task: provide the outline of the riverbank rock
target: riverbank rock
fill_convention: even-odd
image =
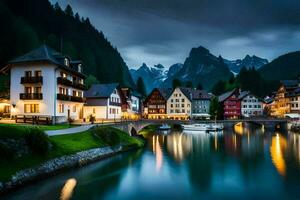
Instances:
[[[71,168],[84,165],[112,155],[125,150],[122,145],[114,148],[109,147],[99,148],[92,149],[76,153],[72,155],[64,156],[47,161],[37,167],[28,169],[22,170],[18,172],[13,176],[12,176],[11,180],[4,183],[0,183],[0,193],[7,192],[7,191],[23,185],[29,182],[41,179],[48,176],[59,172],[65,169]]]

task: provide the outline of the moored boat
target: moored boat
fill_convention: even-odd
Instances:
[[[195,124],[187,125],[183,125],[182,124],[183,130],[190,131],[200,131],[204,132],[215,131],[223,130],[223,124],[219,124],[215,123],[214,124],[210,123],[212,124]]]

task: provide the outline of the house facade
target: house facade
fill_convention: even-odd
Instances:
[[[251,117],[263,115],[263,101],[259,99],[259,98],[247,91],[242,91],[239,97],[241,101],[241,116],[246,117]]]
[[[84,119],[89,120],[91,116],[95,117],[96,120],[117,119],[121,119],[122,115],[122,103],[125,99],[121,90],[118,83],[112,83],[108,84],[96,84],[92,85],[90,89],[85,92],[84,95],[86,99],[86,104],[85,104],[83,113]]]
[[[145,118],[152,119],[163,119],[167,118],[167,101],[172,92],[172,89],[168,89],[156,88],[152,90],[152,91],[145,100],[144,103],[144,107],[143,114]]]
[[[190,119],[192,111],[192,89],[188,88],[175,88],[172,93],[169,97],[167,101],[167,117],[171,119],[185,120]]]
[[[298,106],[299,108],[298,99],[298,95],[296,91],[298,90],[299,86],[299,81],[297,80],[284,80],[280,82],[282,83],[281,84],[274,98],[274,103],[272,104],[271,111],[271,115],[277,117],[283,117],[287,114],[293,112],[294,113],[298,112]]]
[[[240,93],[239,89],[235,89],[231,91],[230,91],[219,96],[218,101],[219,99],[219,102],[223,108],[224,112],[223,115],[224,119],[236,119],[241,117],[241,101],[239,97]]]
[[[206,91],[202,90],[193,90],[192,101],[192,118],[195,119],[206,119],[210,118],[209,110],[210,108],[210,103],[213,96],[213,95],[207,93]]]
[[[122,87],[121,90],[125,99],[125,103],[123,103],[122,108],[122,118],[125,119],[137,119],[141,118],[141,95],[139,94],[131,88],[127,87]]]
[[[84,87],[83,80],[85,76],[82,72],[82,63],[79,61],[72,61],[69,57],[64,56],[48,47],[44,45],[32,51],[9,62],[5,69],[10,71],[11,76],[10,89],[11,116],[16,116],[20,115],[27,116],[37,116],[35,117],[49,116],[53,123],[66,122],[70,118],[76,120],[82,118],[82,111],[84,100],[83,95]]]

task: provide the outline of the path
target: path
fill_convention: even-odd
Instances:
[[[89,130],[91,128],[96,125],[100,125],[98,124],[90,124],[88,125],[84,125],[76,127],[64,129],[56,130],[49,130],[44,132],[49,136],[52,136],[61,135],[77,133]]]

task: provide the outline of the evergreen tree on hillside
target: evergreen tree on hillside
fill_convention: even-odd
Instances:
[[[178,88],[176,87],[181,87],[182,85],[181,81],[178,79],[173,79],[172,84],[173,89]]]
[[[199,82],[197,86],[198,91],[199,90],[203,90],[203,87],[201,82]]]
[[[92,76],[94,75],[89,75],[85,80],[84,82],[86,87],[86,89],[88,89],[94,84],[99,84],[99,82],[96,77]]]
[[[137,80],[137,85],[136,83],[137,87],[137,91],[144,97],[148,96],[147,95],[146,90],[146,88],[143,80],[140,76]]]
[[[88,75],[91,74],[103,83],[114,82],[118,82],[124,85],[136,88],[132,79],[127,66],[116,48],[115,49],[105,37],[102,32],[97,30],[90,22],[88,18],[82,20],[78,14],[74,14],[72,7],[69,4],[65,9],[61,9],[60,4],[51,5],[48,0],[28,0],[24,1],[14,0],[2,0],[0,3],[0,22],[3,28],[0,32],[0,67],[3,67],[9,60],[26,53],[44,43],[56,50],[60,52],[62,43],[62,53],[70,56],[74,59],[78,59],[82,60],[84,65],[83,72]]]
[[[218,95],[217,96],[222,94],[226,92],[226,82],[221,80],[219,81],[213,86],[212,90],[211,90],[214,95]]]
[[[210,104],[209,111],[210,116],[211,114],[211,119],[222,119],[223,117],[223,107],[219,104],[218,99],[218,97],[213,97]]]
[[[188,81],[185,83],[185,87],[190,88],[194,88],[193,83],[192,81]]]

